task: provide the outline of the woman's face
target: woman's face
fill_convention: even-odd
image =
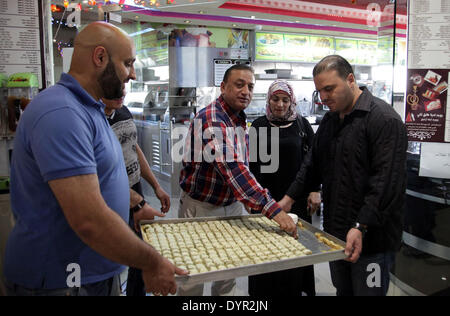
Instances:
[[[286,93],[281,92],[277,92],[270,97],[269,103],[271,111],[274,116],[278,118],[284,118],[291,104],[290,96]]]

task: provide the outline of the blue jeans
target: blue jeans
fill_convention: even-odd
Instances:
[[[5,281],[6,289],[7,296],[120,296],[120,285],[119,276],[117,275],[112,278],[94,283],[83,285],[79,288],[75,287],[71,288],[53,289],[29,289],[13,283]]]
[[[385,296],[389,288],[390,279],[389,272],[395,261],[395,255],[392,251],[387,253],[380,253],[372,255],[362,255],[356,263],[351,263],[343,260],[330,262],[330,269],[332,281],[337,291],[337,296]]]

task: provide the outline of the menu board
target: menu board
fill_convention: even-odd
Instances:
[[[217,87],[221,86],[225,72],[231,67],[237,64],[241,64],[244,63],[248,65],[250,65],[250,61],[246,61],[235,59],[214,59],[214,83]]]
[[[354,53],[358,51],[358,42],[357,40],[345,39],[341,39],[337,38],[336,41],[336,54],[337,54],[345,58],[350,64],[354,64],[357,63],[360,52],[357,54]]]
[[[369,65],[376,65],[378,61],[377,55],[378,51],[378,46],[377,41],[367,41],[361,40],[359,41],[358,42],[358,51],[356,63],[358,64]]]
[[[40,1],[36,0],[2,0],[0,3],[0,46],[2,49],[0,52],[0,72],[9,76],[15,73],[24,72],[30,72],[35,74],[39,81],[39,88],[43,88],[43,75],[41,61],[41,40],[39,26],[39,9]]]
[[[314,62],[318,62],[319,61],[323,58],[327,56],[335,53],[335,51],[334,46],[335,48],[334,38],[330,37],[316,36],[311,36],[312,61]]]
[[[368,65],[376,65],[381,62],[387,62],[392,63],[392,37],[387,37],[379,41],[373,40],[360,40],[348,38],[338,38],[327,36],[318,36],[298,34],[268,33],[256,32],[256,50],[255,60],[261,60],[299,62],[309,62],[316,63],[326,56],[336,54],[340,55],[348,60],[351,64]]]
[[[450,63],[450,2],[445,0],[410,0],[409,21],[408,52],[407,93],[405,118],[409,140],[413,141],[442,143],[450,141],[450,119],[448,85],[449,81]]]
[[[269,33],[262,33],[256,32],[256,39],[255,60],[262,60],[284,61],[299,62],[315,62],[319,61],[326,56],[334,53],[334,38],[330,37],[313,36],[297,34]]]
[[[387,64],[392,65],[393,63],[394,47],[394,40],[392,36],[393,35],[386,35],[384,36],[380,36],[378,39],[378,64]]]
[[[233,66],[233,64],[232,60],[223,60],[215,59],[214,62],[214,82],[215,86],[220,86],[224,76],[226,70]]]
[[[281,33],[256,33],[256,43],[255,56],[256,60],[284,60],[284,35]]]
[[[408,68],[441,68],[450,69],[450,2],[446,0],[415,0],[410,2],[409,18]]]
[[[307,62],[312,61],[312,56],[310,42],[310,36],[304,35],[288,34],[284,34],[284,60],[289,61],[302,61]]]

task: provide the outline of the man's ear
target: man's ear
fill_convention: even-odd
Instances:
[[[347,81],[350,86],[354,85],[355,83],[356,85],[356,79],[354,75],[355,74],[350,73],[347,77]]]
[[[109,58],[108,52],[107,51],[105,47],[101,46],[97,46],[94,50],[93,55],[93,60],[94,64],[98,67],[103,67],[108,64]]]

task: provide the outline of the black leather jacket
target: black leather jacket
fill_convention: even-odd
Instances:
[[[341,121],[338,113],[327,113],[323,119],[315,136],[312,149],[286,194],[295,200],[299,197],[307,184],[322,184],[324,212],[324,230],[345,241],[348,231],[357,223],[368,225],[368,230],[363,239],[363,254],[367,254],[398,250],[401,241],[406,184],[406,156],[407,142],[406,129],[400,117],[389,104],[373,96],[365,87],[352,112]]]

